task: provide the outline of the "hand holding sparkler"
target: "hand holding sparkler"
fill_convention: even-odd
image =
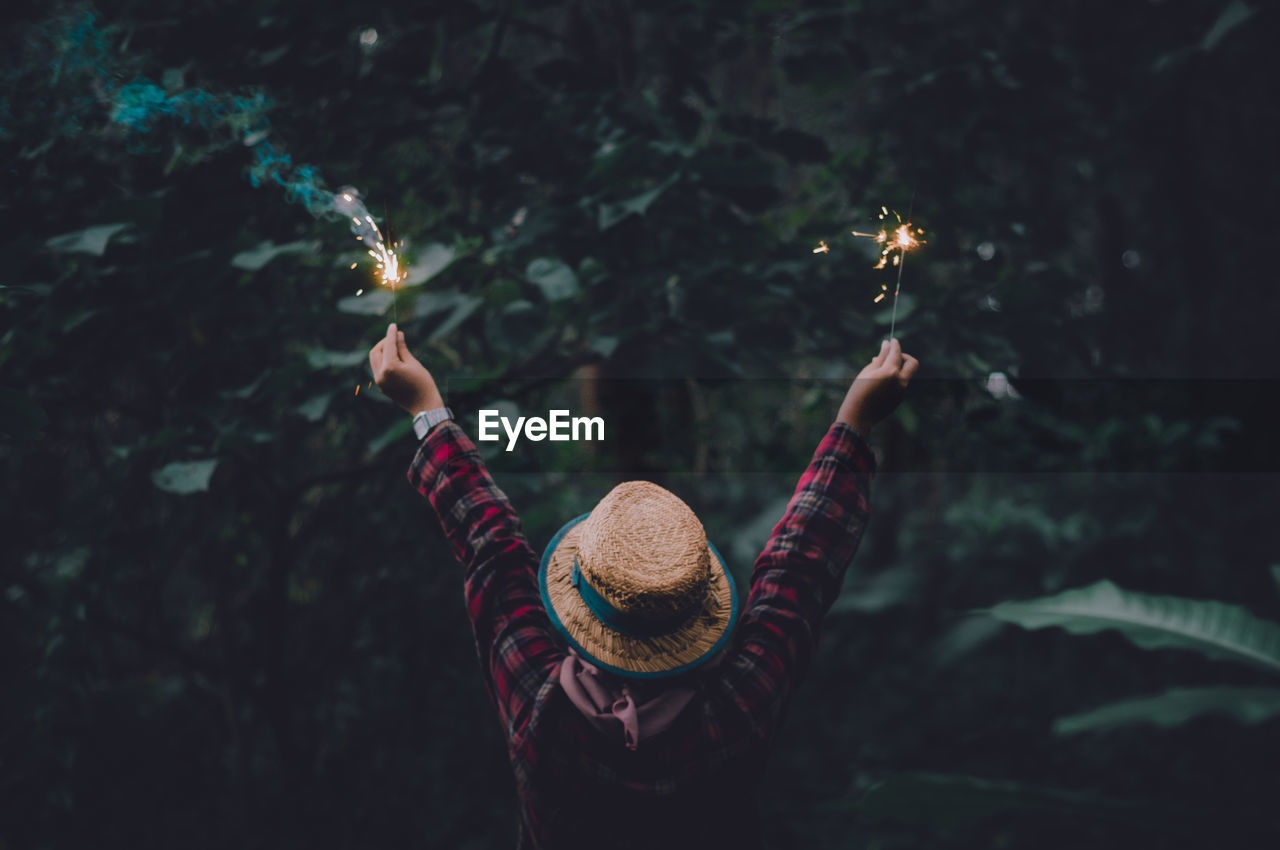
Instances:
[[[388,327],[386,336],[370,349],[369,358],[375,382],[383,392],[410,415],[415,415],[422,410],[431,410],[445,406],[444,401],[431,374],[408,350],[404,334],[392,322]]]
[[[902,352],[899,340],[891,339],[882,342],[880,352],[854,379],[839,410],[837,421],[846,424],[866,437],[874,425],[891,414],[901,401],[908,385],[919,367],[919,360]]]

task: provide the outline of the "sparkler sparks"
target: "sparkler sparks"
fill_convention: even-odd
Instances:
[[[851,231],[853,236],[872,238],[882,246],[880,257],[874,269],[882,269],[890,265],[901,267],[906,253],[926,243],[918,237],[924,236],[924,230],[915,226],[910,222],[903,222],[899,214],[882,206],[879,218],[882,223],[890,214],[897,220],[897,227],[890,231],[886,228],[892,225],[882,224],[880,230],[874,233]]]
[[[358,191],[351,186],[340,188],[333,198],[334,209],[348,217],[353,235],[366,246],[373,246],[366,251],[374,260],[379,282],[392,288],[394,306],[395,286],[406,277],[407,273],[402,267],[396,248],[404,244],[388,244],[360,198]],[[353,262],[351,269],[357,267]],[[363,293],[363,288],[357,294]]]
[[[884,269],[890,263],[898,269],[897,280],[895,288],[889,338],[892,339],[896,325],[896,312],[906,254],[926,242],[921,238],[924,234],[924,230],[918,227],[912,232],[913,225],[910,221],[904,222],[899,214],[882,205],[879,219],[882,223],[881,228],[874,234],[851,231],[853,235],[874,238],[876,242],[882,246],[881,255],[874,269]],[[890,234],[884,221],[891,213],[898,225]],[[887,293],[887,285],[882,283],[880,292],[872,303],[879,303]]]
[[[873,268],[881,270],[893,265],[898,270],[894,296],[890,335],[891,339],[896,328],[896,312],[906,254],[927,243],[923,238],[925,231],[909,221],[904,222],[898,213],[883,206],[878,217],[881,224],[879,231],[869,233],[853,230],[851,235],[873,239],[881,248],[879,259]],[[888,294],[887,283],[882,283],[880,291],[872,301],[879,304]],[[821,240],[812,253],[829,253],[829,245]],[[891,215],[897,224],[885,221]]]

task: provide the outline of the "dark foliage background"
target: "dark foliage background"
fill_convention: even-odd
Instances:
[[[687,498],[742,582],[849,381],[889,327],[871,257],[846,231],[871,224],[880,205],[912,211],[930,243],[907,263],[897,336],[925,364],[908,402],[873,438],[881,459],[870,527],[759,794],[771,846],[808,848],[1277,846],[1275,713],[1245,724],[1219,713],[1073,735],[1054,734],[1055,719],[1127,697],[1188,685],[1274,686],[1275,676],[1173,650],[1142,652],[1119,636],[1020,631],[969,611],[1110,579],[1131,590],[1226,601],[1279,621],[1274,418],[1278,113],[1275,9],[1238,0],[1027,3],[975,0],[942,3],[577,0],[345,4],[275,1],[104,3],[7,11],[0,148],[7,169],[0,349],[0,483],[6,532],[0,539],[0,846],[491,847],[515,840],[514,791],[461,606],[460,577],[428,508],[403,481],[414,448],[405,416],[368,387],[366,352],[394,314],[470,428],[480,405],[537,414],[558,405],[605,416],[606,442],[493,448],[490,461],[537,547],[623,477],[652,477]],[[374,288],[346,229],[293,203],[304,162],[387,212],[416,269],[394,306]],[[263,172],[262,147],[293,158],[291,169]]]

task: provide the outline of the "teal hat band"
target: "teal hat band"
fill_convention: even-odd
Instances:
[[[539,590],[545,611],[554,630],[567,646],[599,669],[627,678],[653,680],[673,677],[688,673],[725,651],[732,641],[742,601],[733,578],[724,568],[725,561],[710,539],[706,542],[716,565],[708,589],[708,596],[719,581],[727,584],[729,611],[719,613],[717,626],[724,629],[713,646],[694,658],[672,659],[672,666],[666,669],[640,670],[619,666],[617,658],[600,655],[592,637],[568,627],[552,598],[552,582],[567,584],[572,575],[572,559],[565,558],[564,572],[553,571],[553,562],[567,535],[589,517],[590,513],[583,513],[565,523],[552,537],[543,552],[538,573]],[[588,584],[580,579],[577,587],[571,587],[573,600],[583,600],[580,589]],[[637,640],[617,631],[619,639]],[[591,611],[584,600],[581,607]]]
[[[705,593],[683,609],[663,618],[638,617],[633,614],[619,610],[600,594],[583,576],[580,569],[577,555],[575,555],[570,580],[572,585],[590,612],[606,626],[613,630],[631,637],[651,637],[675,631],[703,604]]]

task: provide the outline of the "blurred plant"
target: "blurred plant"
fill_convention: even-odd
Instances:
[[[1003,602],[985,611],[992,617],[1030,630],[1058,626],[1073,634],[1093,634],[1113,629],[1142,649],[1182,649],[1195,651],[1211,659],[1241,662],[1280,676],[1280,624],[1259,618],[1242,607],[1215,601],[1143,594],[1124,590],[1105,580],[1089,586],[1031,600]],[[1197,716],[1212,713],[1225,714],[1243,723],[1256,724],[1280,714],[1280,687],[1208,686],[1170,689],[1165,692],[1128,699],[1058,719],[1053,726],[1055,734],[1066,735],[1144,722],[1163,727],[1177,726]]]

